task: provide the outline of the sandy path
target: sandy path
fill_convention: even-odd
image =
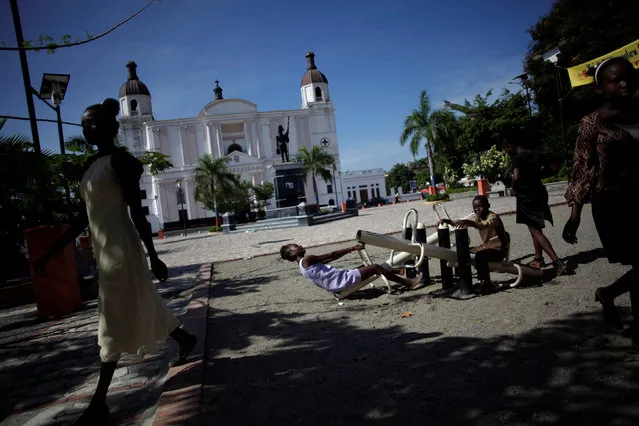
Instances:
[[[303,279],[294,264],[282,261],[275,255],[215,264],[215,281],[211,289],[208,329],[208,356],[201,424],[238,425],[565,425],[639,425],[639,408],[636,403],[639,379],[639,355],[629,350],[628,340],[603,326],[599,305],[593,301],[594,289],[623,275],[627,268],[606,263],[588,209],[584,213],[579,246],[570,246],[561,241],[560,232],[569,211],[563,206],[552,209],[558,226],[545,230],[559,254],[576,267],[574,273],[542,284],[530,283],[524,287],[466,300],[449,297],[433,297],[431,292],[439,288],[439,283],[399,295],[388,295],[376,290],[363,291],[340,307],[330,295]],[[533,255],[529,234],[508,215],[503,218],[513,240],[511,258]],[[344,256],[335,266],[357,266],[356,254]],[[617,299],[627,322],[630,316],[628,297]],[[381,262],[389,255],[386,250],[370,248],[371,256]],[[494,282],[511,281],[510,275],[494,274]],[[431,260],[431,273],[437,281],[440,268]],[[327,251],[339,246],[323,246],[309,251]]]

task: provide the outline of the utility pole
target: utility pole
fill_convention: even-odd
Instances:
[[[26,51],[21,49],[19,53],[25,92],[29,116],[32,136],[32,141],[34,145],[34,149],[36,153],[40,153],[41,151],[35,108],[32,96],[32,88],[29,73]],[[19,47],[22,47],[24,42],[21,24],[17,2],[17,0],[10,0],[16,38]]]

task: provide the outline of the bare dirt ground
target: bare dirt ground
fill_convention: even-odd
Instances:
[[[569,211],[565,206],[553,208],[556,226],[545,230],[560,256],[568,260],[574,271],[549,282],[528,281],[520,287],[463,300],[451,295],[435,295],[440,288],[438,260],[429,262],[433,285],[395,295],[385,294],[381,280],[376,282],[377,289],[361,291],[340,306],[331,295],[302,278],[295,263],[284,262],[277,254],[214,264],[214,282],[210,291],[207,345],[208,349],[201,423],[225,425],[639,425],[639,355],[630,349],[629,340],[604,326],[599,304],[594,301],[594,290],[622,276],[628,268],[609,264],[603,255],[589,211],[585,208],[577,247],[564,244],[560,235]],[[513,215],[504,215],[504,222],[513,239],[511,259],[532,257],[532,245],[527,229],[514,223]],[[357,254],[350,254],[334,264],[339,267],[355,267],[360,263]],[[631,317],[627,295],[616,300],[627,324]],[[389,251],[368,246],[372,259],[380,263],[387,259]],[[494,283],[512,283],[512,275],[493,274]],[[328,251],[351,243],[310,248],[309,253]],[[469,231],[476,242],[476,231]]]

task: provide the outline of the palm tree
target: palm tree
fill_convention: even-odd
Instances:
[[[206,155],[199,158],[197,166],[195,170],[195,183],[194,196],[195,200],[203,203],[206,208],[215,212],[216,226],[220,227],[220,219],[217,201],[218,196],[233,192],[234,188],[240,184],[239,177],[229,171],[226,164],[226,158],[221,158],[215,159],[210,155]]]
[[[446,109],[440,109],[432,111],[430,100],[425,90],[421,90],[419,98],[419,106],[410,113],[406,118],[404,122],[404,127],[400,139],[400,143],[403,147],[410,140],[409,144],[413,157],[415,158],[419,150],[420,145],[423,139],[427,152],[427,156],[429,163],[431,185],[436,186],[434,171],[433,155],[448,133],[447,124],[451,122],[454,118],[451,112]]]
[[[28,265],[19,248],[24,245],[24,230],[36,225],[54,223],[60,212],[64,211],[58,192],[51,179],[53,167],[50,152],[44,150],[39,153],[34,151],[33,146],[29,138],[21,134],[1,134],[7,119],[0,119],[0,285],[5,283],[9,275],[15,272],[27,273]]]
[[[306,180],[309,174],[312,176],[313,189],[315,194],[316,202],[319,206],[319,196],[317,188],[316,175],[320,177],[326,182],[330,182],[332,177],[331,170],[334,170],[336,166],[335,158],[322,147],[318,145],[313,145],[309,151],[305,146],[301,147],[297,155],[297,160],[303,163],[304,180]]]

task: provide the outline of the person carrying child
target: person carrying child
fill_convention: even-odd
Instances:
[[[306,250],[303,246],[296,244],[286,244],[281,247],[280,252],[282,259],[298,263],[300,271],[304,277],[308,279],[316,285],[332,293],[339,293],[355,286],[363,280],[367,280],[375,275],[382,275],[389,280],[400,284],[411,290],[420,282],[422,274],[414,278],[406,278],[384,268],[377,264],[359,267],[355,269],[337,269],[327,263],[337,260],[350,252],[364,250],[364,245],[360,244],[350,247],[319,255],[307,255]]]
[[[471,247],[471,251],[475,256],[475,265],[477,272],[477,276],[483,287],[489,287],[491,284],[488,263],[492,261],[502,261],[507,257],[510,245],[510,235],[506,232],[502,221],[499,215],[489,210],[490,206],[487,196],[479,195],[473,199],[472,205],[475,216],[475,220],[463,219],[454,222],[449,219],[441,219],[437,224],[438,228],[441,224],[446,224],[458,227],[472,227],[477,229],[482,240],[482,242],[479,246]]]

